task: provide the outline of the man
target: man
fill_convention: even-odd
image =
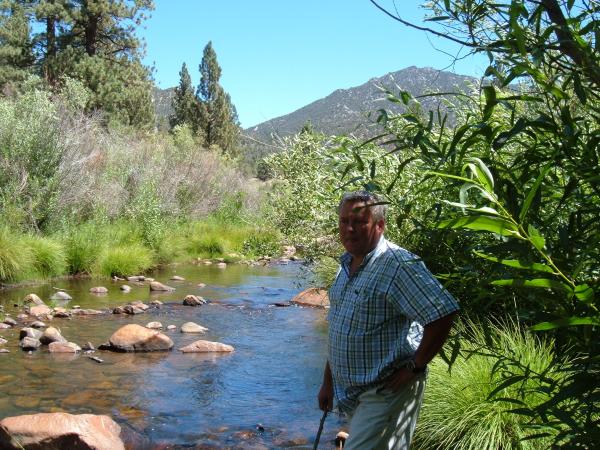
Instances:
[[[341,241],[346,251],[340,259],[341,265],[336,278],[329,292],[330,299],[328,360],[325,367],[323,383],[318,396],[319,406],[323,411],[332,409],[334,396],[339,410],[350,416],[349,437],[345,445],[346,450],[385,449],[408,449],[416,423],[424,391],[427,365],[441,348],[449,333],[458,304],[426,268],[419,258],[383,238],[386,208],[374,194],[364,191],[344,194],[339,207],[339,232]]]

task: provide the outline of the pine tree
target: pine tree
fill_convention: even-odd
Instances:
[[[181,69],[179,86],[175,88],[175,95],[172,101],[173,114],[170,118],[171,127],[188,124],[194,132],[198,132],[198,123],[199,105],[193,89],[191,78],[186,65],[184,61]]]
[[[34,57],[33,57],[29,23],[25,10],[18,2],[12,1],[2,1],[0,4],[0,87],[4,87],[7,83],[18,86],[23,81],[33,72]]]
[[[204,49],[202,61],[199,67],[201,77],[197,92],[197,96],[200,102],[199,115],[199,125],[205,137],[205,142],[208,147],[215,145],[219,147],[225,152],[233,153],[236,145],[239,133],[239,126],[237,122],[237,112],[231,102],[230,96],[225,91],[219,83],[221,69],[217,61],[217,57],[210,41]]]

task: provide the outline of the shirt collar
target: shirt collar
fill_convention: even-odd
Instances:
[[[387,241],[382,234],[378,243],[374,249],[365,256],[360,266],[367,264],[375,255],[381,254],[387,245]],[[339,260],[342,265],[346,267],[350,265],[352,259],[352,255],[346,251],[342,255]]]

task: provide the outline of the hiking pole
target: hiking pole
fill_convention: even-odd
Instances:
[[[316,437],[313,447],[313,450],[317,450],[320,439],[321,434],[324,426],[324,423],[328,413],[328,412],[327,408],[325,410],[320,421],[320,423]]]

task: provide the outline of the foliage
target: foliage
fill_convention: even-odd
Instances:
[[[153,257],[152,251],[142,245],[134,243],[135,244],[126,244],[111,246],[107,247],[99,257],[94,268],[94,272],[107,277],[114,276],[126,276],[143,273],[155,265]]]
[[[56,105],[51,101],[49,93],[35,88],[16,99],[0,99],[0,209],[13,211],[12,216],[19,208],[22,212],[20,217],[15,217],[25,226],[35,230],[42,228],[52,212],[57,193],[58,175],[65,151],[59,135],[59,121]]]
[[[24,246],[28,247],[32,257],[31,265],[32,271],[32,276],[37,277],[48,278],[65,274],[67,266],[67,260],[64,247],[61,243],[54,239],[46,237],[34,235],[30,235],[25,237],[22,241]]]
[[[544,429],[540,421],[532,421],[530,417],[512,413],[516,406],[501,400],[505,398],[514,398],[525,392],[520,401],[532,408],[550,399],[550,395],[543,390],[539,380],[528,376],[531,371],[545,374],[549,379],[559,380],[566,375],[561,370],[565,363],[557,362],[553,342],[540,338],[511,321],[504,324],[475,324],[467,320],[459,328],[459,332],[465,336],[461,354],[452,365],[451,370],[441,358],[437,358],[430,364],[427,390],[416,431],[414,444],[416,448],[450,448],[460,450],[471,450],[508,448],[531,449],[547,449],[552,443],[551,434],[542,439],[529,439]],[[505,357],[500,355],[509,355],[520,363],[519,384],[505,385],[505,379],[497,369]]]
[[[16,238],[15,234],[10,231],[7,226],[0,226],[0,282],[10,281],[14,281],[20,278],[23,274],[29,270],[33,258],[27,246],[21,241]]]
[[[443,35],[489,57],[490,63],[479,95],[456,105],[456,127],[447,127],[447,117],[439,113],[419,114],[418,101],[405,92],[388,92],[390,100],[410,106],[409,112],[395,116],[382,112],[379,120],[390,132],[385,141],[393,143],[392,154],[400,168],[415,155],[419,158],[419,194],[426,192],[439,196],[427,225],[437,224],[438,230],[415,228],[415,240],[429,248],[432,241],[449,244],[425,255],[440,267],[447,267],[446,278],[461,287],[463,308],[476,314],[515,315],[535,330],[553,337],[557,353],[569,355],[573,360],[560,383],[532,370],[528,375],[551,399],[532,408],[525,404],[517,413],[556,429],[555,445],[592,446],[598,439],[600,410],[599,393],[600,317],[598,313],[598,272],[600,223],[597,219],[600,201],[597,171],[600,139],[599,65],[597,9],[593,4],[547,0],[541,2],[437,1],[429,2],[431,26]],[[524,365],[505,354],[501,359],[506,386],[519,384]],[[522,389],[507,398],[513,403],[522,401]]]
[[[260,229],[252,231],[250,234],[244,241],[242,247],[242,254],[252,257],[267,256],[278,256],[281,252],[281,237],[279,233],[268,230]]]
[[[172,101],[173,114],[170,119],[171,127],[186,125],[191,127],[198,133],[198,122],[199,104],[195,95],[190,76],[186,65],[184,61],[180,73],[180,81],[178,87],[175,88],[175,94]]]
[[[25,13],[25,9],[17,3],[2,1],[0,4],[0,86],[12,85],[17,87],[28,78],[31,73],[31,67],[34,59],[32,51],[32,42],[30,36],[29,23]]]
[[[218,63],[216,54],[212,46],[212,42],[208,42],[204,49],[202,59],[199,67],[201,78],[196,95],[199,102],[199,126],[207,147],[216,146],[231,154],[235,149],[240,129],[235,108],[231,102],[230,96],[222,87],[219,82],[221,75],[221,69]]]
[[[27,2],[16,0],[4,0],[2,4],[3,21],[0,25],[0,59],[5,55],[0,81],[21,85],[25,73],[35,73],[54,89],[60,88],[61,80],[65,77],[80,80],[89,91],[86,108],[87,113],[102,110],[106,124],[117,123],[141,127],[153,124],[152,84],[149,70],[141,64],[142,43],[135,35],[135,29],[146,17],[146,13],[154,8],[152,0],[78,0],[69,2],[62,0],[38,0]],[[2,40],[3,32],[7,37]]]
[[[100,231],[98,225],[91,222],[74,227],[68,230],[68,235],[64,238],[69,274],[91,273],[95,262],[98,256],[102,251],[105,245],[104,237]]]

